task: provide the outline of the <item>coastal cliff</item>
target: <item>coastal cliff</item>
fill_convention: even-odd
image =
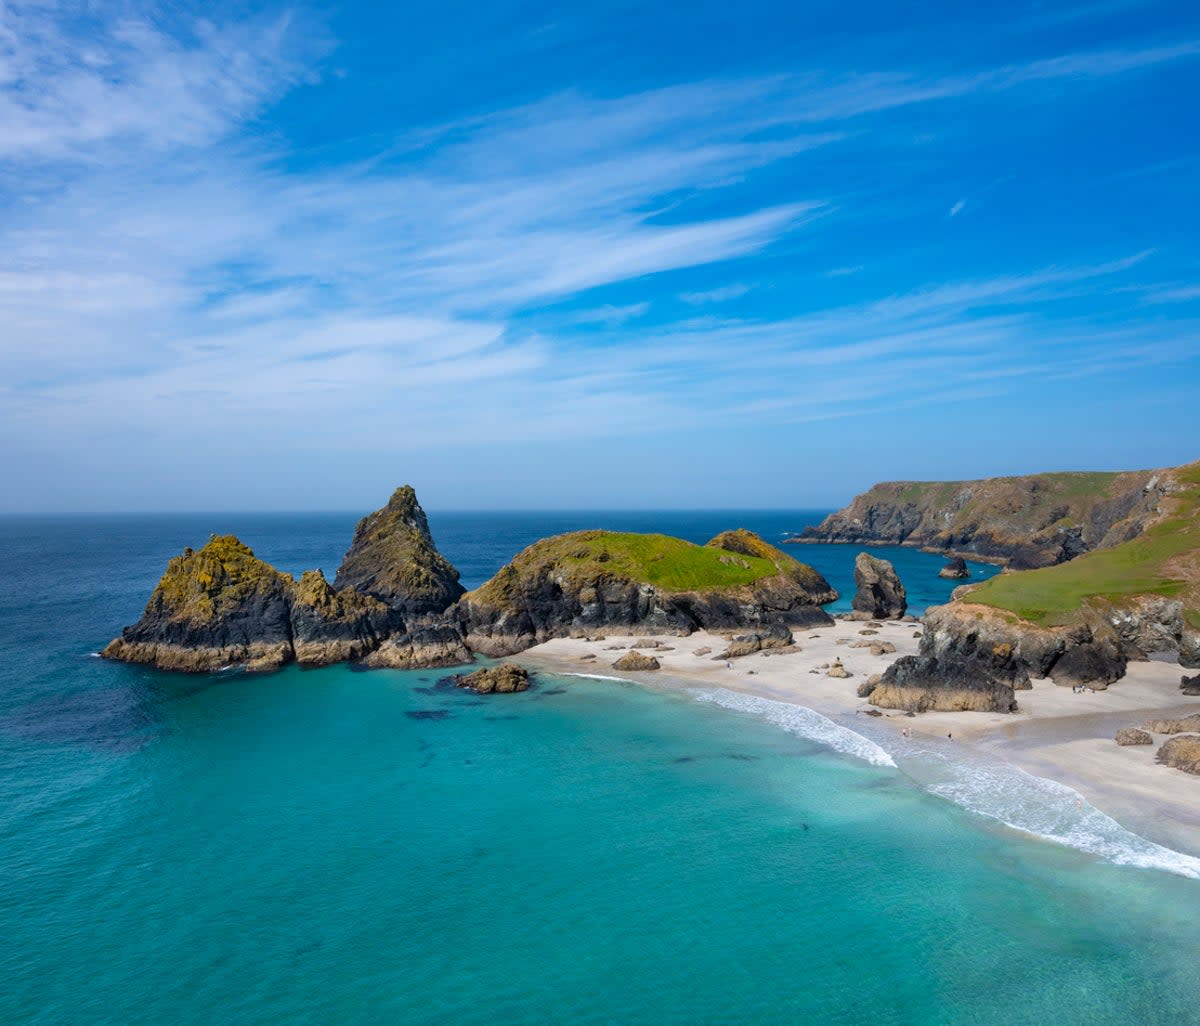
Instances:
[[[703,546],[662,535],[582,531],[542,540],[524,550],[487,583],[464,596],[456,608],[469,648],[490,655],[511,655],[546,640],[604,628],[683,635],[699,629],[721,630],[775,625],[815,626],[833,622],[819,606],[836,598],[837,593],[820,574],[747,531],[725,532]]]
[[[1147,516],[1135,538],[1086,553],[1064,564],[1002,574],[982,584],[960,589],[951,603],[927,611],[919,655],[896,661],[868,698],[878,706],[912,709],[921,708],[974,707],[1003,711],[1015,707],[1015,692],[1027,687],[1031,678],[1049,678],[1058,684],[1102,690],[1124,677],[1128,662],[1166,653],[1186,667],[1200,666],[1200,462],[1160,473],[1153,489],[1161,496],[1154,516]],[[978,682],[971,695],[964,694],[965,681]],[[980,687],[989,692],[986,701],[979,697]]]
[[[1096,549],[1112,547],[1138,536],[1159,513],[1163,498],[1171,493],[1172,481],[1169,471],[1141,471],[1125,473],[1052,473],[969,481],[929,482],[896,481],[878,484],[854,499],[847,507],[828,516],[819,526],[807,528],[793,543],[815,542],[913,546],[994,560],[1019,569],[1057,565]]]

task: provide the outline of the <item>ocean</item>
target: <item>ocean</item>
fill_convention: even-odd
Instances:
[[[353,530],[354,514],[199,514],[186,516],[0,517],[0,1024],[490,1024],[503,1023],[688,1024],[1184,1024],[1200,1022],[1200,863],[1132,836],[1063,787],[973,758],[919,745],[898,752],[887,732],[715,688],[646,687],[616,680],[542,674],[525,694],[479,697],[440,684],[444,671],[285,670],[274,675],[177,676],[96,659],[93,653],[138,614],[169,556],[216,533],[237,532],[261,557],[292,573],[320,566],[331,579]],[[662,531],[702,541],[726,527],[747,526],[773,541],[820,518],[820,511],[688,513],[430,514],[438,545],[473,587],[536,537],[580,527]],[[949,596],[936,555],[880,548],[897,565],[915,611]],[[789,551],[821,570],[849,600],[854,547],[804,546]]]

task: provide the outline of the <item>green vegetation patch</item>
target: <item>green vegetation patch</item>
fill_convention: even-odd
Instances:
[[[1195,565],[1195,555],[1200,548],[1200,463],[1180,469],[1174,476],[1185,488],[1166,501],[1170,507],[1166,516],[1135,539],[1109,549],[1096,550],[1064,564],[1046,568],[999,575],[970,593],[969,601],[1010,611],[1035,624],[1052,625],[1070,622],[1089,599],[1115,602],[1137,595],[1156,595],[1184,599],[1188,621],[1195,623],[1200,602],[1200,582],[1187,564]]]
[[[581,531],[541,540],[520,553],[511,565],[514,572],[524,577],[551,570],[575,582],[593,580],[604,575],[647,583],[666,591],[690,591],[740,587],[779,573],[779,569],[772,560],[749,554],[700,545],[666,535],[589,531]],[[482,599],[503,598],[506,590],[514,584],[513,573],[503,571],[475,593]]]
[[[292,586],[292,579],[256,557],[251,549],[233,535],[214,536],[198,551],[188,550],[171,560],[150,601],[150,607],[158,606],[174,618],[205,622],[231,611],[256,595],[267,595]]]

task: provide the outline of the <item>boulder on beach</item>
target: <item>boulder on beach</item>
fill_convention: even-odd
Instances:
[[[657,670],[661,667],[658,659],[633,649],[612,664],[614,669],[625,671],[644,671]]]
[[[1148,721],[1141,726],[1143,730],[1161,734],[1177,734],[1187,732],[1200,731],[1200,712],[1180,718],[1161,718]]]
[[[1180,690],[1186,696],[1200,696],[1200,673],[1191,677],[1181,676]]]
[[[1153,744],[1153,739],[1150,733],[1139,728],[1127,727],[1118,730],[1115,735],[1115,742],[1120,746],[1128,746],[1149,745]]]
[[[1180,734],[1170,738],[1162,744],[1156,755],[1157,762],[1191,774],[1200,775],[1200,735]]]
[[[852,675],[839,660],[835,660],[835,662],[830,666],[826,672],[827,676],[833,678],[850,678]]]

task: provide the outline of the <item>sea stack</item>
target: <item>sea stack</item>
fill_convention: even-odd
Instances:
[[[851,604],[858,619],[899,619],[904,616],[907,608],[906,592],[892,564],[888,561],[874,557],[864,551],[856,557],[854,575],[857,590]]]
[[[334,584],[337,589],[352,587],[383,602],[400,614],[407,616],[442,613],[466,591],[459,582],[459,572],[437,551],[424,513],[411,486],[406,485],[397,489],[384,507],[361,519],[357,525],[351,545],[338,569]]]
[[[939,572],[939,577],[947,579],[965,579],[970,577],[970,572],[964,559],[959,556],[951,558]]]

